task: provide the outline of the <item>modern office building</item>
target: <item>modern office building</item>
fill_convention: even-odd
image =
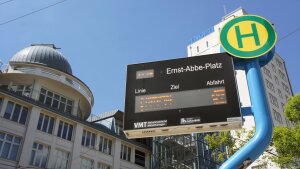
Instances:
[[[122,117],[123,112],[119,111],[104,113],[104,117],[89,118],[94,102],[93,94],[86,84],[72,74],[71,66],[61,53],[57,49],[54,45],[33,45],[17,52],[10,60],[8,65],[0,73],[0,169],[21,168],[78,169],[149,169],[151,149],[148,143],[143,140],[127,140],[124,135],[120,133]],[[111,120],[110,125],[101,123]]]
[[[285,119],[284,114],[284,106],[287,102],[289,97],[291,97],[293,94],[284,61],[277,52],[274,57],[268,64],[261,68],[262,75],[264,82],[264,87],[266,92],[271,115],[273,123],[273,126],[284,125],[292,125],[289,121]],[[223,25],[233,18],[247,14],[245,10],[239,7],[238,9],[224,16],[221,21],[217,24],[211,27],[202,33],[192,39],[190,43],[187,47],[188,56],[190,57],[211,54],[215,53],[224,52],[219,42],[219,37],[220,31]],[[251,105],[245,73],[243,70],[237,70],[236,75],[239,93],[240,97],[240,101],[243,107],[246,107]],[[252,129],[255,125],[254,120],[252,116],[247,116],[244,123],[243,127],[246,131]],[[277,167],[269,163],[267,164],[255,163],[248,168],[272,168]]]

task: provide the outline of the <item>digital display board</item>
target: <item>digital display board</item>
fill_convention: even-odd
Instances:
[[[127,70],[126,95],[125,102],[124,127],[124,132],[128,138],[137,138],[159,136],[206,132],[225,130],[241,128],[242,122],[236,84],[232,58],[226,53],[186,58],[128,65]]]
[[[154,94],[135,96],[135,113],[146,112],[151,112],[155,111],[175,109],[196,107],[213,105],[226,104],[226,95],[224,87],[216,87],[212,88],[198,89],[183,91]]]

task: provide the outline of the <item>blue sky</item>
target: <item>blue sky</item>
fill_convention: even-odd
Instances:
[[[58,0],[15,0],[0,6],[0,58],[5,64],[18,51],[34,43],[53,43],[62,48],[60,50],[69,61],[73,70],[73,74],[86,83],[91,89],[96,99],[92,113],[96,114],[114,109],[124,110],[126,66],[127,64],[182,57],[187,56],[186,48],[191,38],[219,22],[224,14],[224,4],[229,12],[241,6],[249,13],[262,16],[274,23],[279,39],[300,27],[299,12],[300,2],[296,0],[284,1],[235,1],[231,0],[225,1],[209,0],[205,1],[193,0],[104,0],[69,0],[55,6],[3,25],[1,23],[60,1]],[[299,56],[300,30],[290,36],[278,42],[275,49],[285,61],[294,93],[300,93]],[[0,4],[6,1],[0,0]]]

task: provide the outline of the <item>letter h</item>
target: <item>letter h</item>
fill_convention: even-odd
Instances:
[[[251,37],[253,36],[255,41],[255,45],[258,46],[260,45],[260,42],[256,26],[257,25],[253,23],[251,24],[252,32],[253,33],[245,34],[242,35],[240,31],[240,27],[239,26],[235,26],[236,35],[237,39],[238,45],[239,48],[243,48],[243,45],[242,38]]]

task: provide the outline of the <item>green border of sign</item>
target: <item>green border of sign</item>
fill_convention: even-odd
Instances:
[[[233,19],[226,23],[221,30],[219,38],[221,44],[225,51],[234,56],[239,58],[248,59],[260,57],[268,52],[275,46],[277,39],[277,35],[275,31],[275,30],[270,22],[264,18],[256,15],[245,15]],[[248,21],[246,20],[254,21],[264,25],[268,33],[268,39],[266,43],[260,48],[256,50],[252,51],[241,51],[236,49],[231,46],[227,40],[227,35],[230,28],[235,24],[242,21]]]

